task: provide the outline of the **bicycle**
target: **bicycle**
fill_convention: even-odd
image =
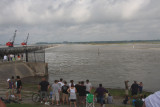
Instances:
[[[40,91],[37,93],[33,93],[32,96],[32,101],[36,103],[39,102],[41,102]],[[47,99],[51,100],[52,98],[52,93],[51,91],[49,95],[47,95]],[[44,97],[43,98],[44,100]]]

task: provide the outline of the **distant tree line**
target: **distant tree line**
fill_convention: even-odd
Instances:
[[[81,42],[70,42],[66,41],[62,42],[52,42],[54,43],[48,42],[38,42],[35,44],[103,44],[107,43],[105,44],[119,43],[160,43],[160,40],[127,40],[125,41],[95,41]]]

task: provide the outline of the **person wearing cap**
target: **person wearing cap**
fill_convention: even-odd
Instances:
[[[125,83],[125,95],[128,95],[129,93],[129,87],[128,82],[130,81],[126,80]]]
[[[8,100],[9,93],[11,95],[12,94],[13,84],[11,81],[12,80],[8,78],[7,80],[8,84],[8,88],[6,89],[8,89],[6,93],[6,99]]]

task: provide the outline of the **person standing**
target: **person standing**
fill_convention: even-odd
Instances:
[[[79,93],[79,88],[81,85],[81,81],[79,81],[75,86],[76,90],[77,88],[77,93]]]
[[[20,62],[21,58],[19,54],[18,55],[17,57]]]
[[[16,96],[18,96],[20,102],[21,100],[22,102],[21,94],[22,84],[22,80],[21,82],[20,76],[17,76],[16,87],[17,91]]]
[[[139,87],[136,81],[135,80],[131,87],[132,95],[133,97],[133,95],[137,95],[138,93],[138,89]]]
[[[15,95],[15,90],[16,86],[15,85],[15,80],[13,75],[11,78],[11,81],[13,85],[12,91],[12,95],[16,96]]]
[[[125,80],[125,95],[129,95],[129,88],[128,81],[129,83],[128,79],[126,82]]]
[[[64,85],[63,80],[61,77],[60,80],[58,83],[60,87],[60,95],[59,93],[60,98],[60,102],[62,102],[62,93],[61,89],[63,85]]]
[[[107,90],[101,86],[103,85],[101,84],[98,85],[100,86],[96,89],[95,94],[97,94],[97,100],[101,105],[101,107],[103,106],[104,102],[104,97],[107,92],[108,94],[108,90]]]
[[[80,104],[79,96],[79,92],[81,84],[80,80],[78,83],[78,84],[75,85],[75,87],[77,91],[76,96],[77,94],[77,104]]]
[[[56,100],[56,105],[58,106],[59,105],[60,95],[59,96],[60,92],[60,85],[59,85],[57,80],[55,80],[54,85],[53,83],[51,87],[53,92],[52,93],[52,105],[54,105],[54,101]]]
[[[85,83],[86,89],[86,94],[90,93],[92,89],[92,84],[88,81],[90,80],[86,80],[86,85]]]
[[[64,85],[63,80],[61,77],[60,80],[58,83],[60,86],[61,89],[63,85]]]
[[[74,84],[72,83],[70,88],[66,91],[68,91],[69,94],[70,92],[70,98],[69,96],[70,103],[70,107],[71,107],[72,103],[74,103],[74,107],[78,107],[76,105],[76,93],[77,91]]]
[[[47,98],[48,93],[47,93],[50,87],[48,80],[47,82],[46,79],[47,78],[43,77],[41,82],[39,83],[38,88],[40,91],[41,103],[43,103],[43,96],[45,99],[45,105],[48,105]]]
[[[13,84],[10,79],[7,79],[8,85],[8,89],[6,93],[6,98],[8,101],[8,96],[12,94]]]
[[[10,61],[14,61],[13,60],[14,55],[12,54],[10,54]]]
[[[70,80],[70,81],[69,85],[68,83],[69,87],[71,87],[72,83],[75,87],[74,80]]]
[[[86,92],[86,86],[84,85],[84,81],[82,81],[80,86],[79,87],[79,100],[80,104],[84,105],[85,104]]]
[[[8,59],[7,55],[4,55],[3,61],[7,61]]]
[[[8,59],[9,62],[10,60],[10,55],[7,55]]]
[[[143,84],[144,83],[140,82],[139,87],[139,94],[142,94],[143,88]]]
[[[66,99],[67,104],[69,104],[68,101],[68,91],[67,91],[69,88],[69,86],[67,86],[67,82],[65,81],[63,86],[62,87],[62,95],[63,105]]]

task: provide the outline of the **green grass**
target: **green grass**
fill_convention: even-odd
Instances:
[[[33,104],[7,104],[7,107],[43,107],[41,105]]]
[[[134,107],[130,105],[120,105],[122,106],[114,105],[106,105],[106,107]]]
[[[105,107],[134,107],[131,105],[121,105],[109,104],[105,104]],[[96,107],[100,107],[100,104],[96,103],[95,106]]]
[[[123,89],[115,89],[107,88],[107,89],[112,96],[124,97],[125,95],[125,90]],[[31,94],[35,92],[38,92],[38,85],[36,85],[28,83],[29,84],[24,84],[23,87],[25,90],[30,90],[31,91],[30,95]],[[146,95],[148,96],[153,93],[151,92],[149,92],[143,91],[142,95]],[[93,94],[94,93],[96,89],[94,89],[96,88],[92,89],[91,93]],[[131,98],[131,93],[129,90],[130,95],[129,95]],[[27,92],[26,94],[28,94]],[[51,92],[51,89],[50,90]],[[25,93],[24,92],[24,94],[25,94]]]
[[[37,85],[31,84],[27,83],[29,84],[24,84],[23,87],[24,90],[26,90],[26,92],[24,91],[22,91],[22,96],[29,97],[31,97],[27,95],[33,95],[31,94],[38,91]],[[107,89],[112,96],[117,99],[118,98],[123,99],[125,95],[125,90],[123,89],[115,89],[107,88]],[[43,107],[42,105],[34,104],[8,104],[7,107]],[[107,103],[106,107],[132,107],[132,105],[113,105],[115,104],[109,105]],[[147,96],[153,93],[144,91],[142,94],[143,95],[147,95]],[[91,92],[93,95],[96,89],[97,88],[95,88],[93,88]],[[99,104],[96,104],[96,107],[99,107]],[[128,95],[131,97],[131,101],[132,99],[131,95]],[[65,106],[63,107],[67,107],[69,106]],[[130,92],[129,92],[130,94],[132,93]]]
[[[113,96],[115,96],[124,97],[125,93],[126,92],[122,89],[107,89],[109,93]]]
[[[112,96],[123,97],[125,96],[125,90],[123,89],[115,89],[107,88],[108,91]],[[150,96],[149,95],[153,93],[151,92],[149,92],[143,91],[142,95]],[[92,89],[91,93],[93,94],[94,93],[96,89]],[[131,98],[131,91],[129,91],[129,95]]]
[[[112,96],[116,96],[123,97],[125,96],[125,90],[123,89],[107,89]],[[149,92],[143,91],[142,94],[143,95],[144,95],[148,96],[153,93],[151,92]],[[129,95],[131,98],[131,91],[129,91]]]
[[[34,104],[7,104],[7,107],[44,107],[42,105]],[[122,105],[120,106],[116,105],[112,105],[106,104],[106,107],[134,107],[130,105]],[[97,107],[99,107],[99,104],[94,105]],[[70,107],[68,106],[62,106],[65,107]],[[61,107],[60,105],[59,107]]]

